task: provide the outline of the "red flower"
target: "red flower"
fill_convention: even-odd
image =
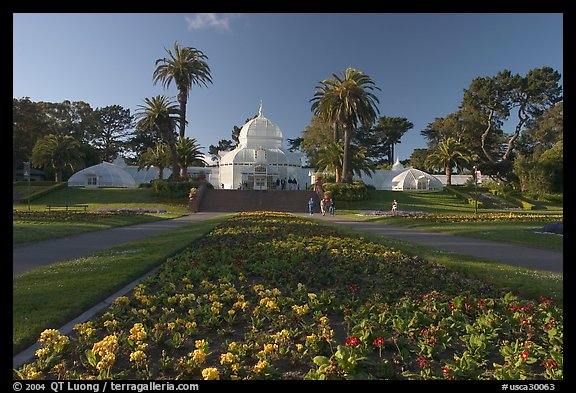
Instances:
[[[348,285],[348,290],[353,293],[357,291],[358,291],[359,287],[357,284],[352,284]]]
[[[346,346],[355,346],[360,344],[361,342],[361,341],[358,337],[354,336],[351,336],[347,338],[344,344]]]
[[[525,360],[529,357],[529,353],[526,351],[525,351],[521,353],[520,357],[524,360]]]
[[[553,368],[557,367],[557,366],[556,362],[552,359],[547,359],[549,360],[545,360],[539,365],[548,369],[549,368]]]
[[[421,355],[418,356],[419,368],[421,369],[430,367],[429,366],[429,360],[425,357]]]
[[[381,347],[385,345],[385,340],[383,338],[379,337],[375,339],[374,339],[372,343],[373,346]]]

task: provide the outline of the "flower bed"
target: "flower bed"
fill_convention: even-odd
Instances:
[[[164,209],[137,208],[106,208],[104,209],[98,209],[94,211],[99,212],[104,212],[111,213],[109,212],[117,213],[134,214],[157,213],[165,213],[168,211]]]
[[[421,211],[404,211],[398,210],[394,212],[392,211],[384,211],[375,210],[371,211],[367,211],[360,214],[358,215],[365,216],[416,216],[429,214]]]
[[[421,259],[409,257],[391,249],[290,214],[260,212],[239,214],[225,222],[177,256],[169,259],[158,272],[138,285],[130,295],[119,297],[101,317],[75,326],[75,334],[63,336],[56,330],[47,330],[40,336],[36,360],[15,370],[14,378],[61,379],[113,378],[118,379],[563,379],[563,313],[550,298],[542,297],[539,301],[525,300]]]

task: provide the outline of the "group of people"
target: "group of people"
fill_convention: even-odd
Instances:
[[[333,199],[327,195],[323,195],[325,196],[320,200],[320,210],[322,215],[325,216],[327,211],[331,216],[334,216],[335,212],[335,204]],[[311,197],[308,202],[308,209],[310,215],[314,214],[314,199]]]
[[[292,190],[298,190],[300,189],[297,181],[295,177],[293,179],[289,177],[287,181],[285,178],[279,179],[278,177],[276,180],[276,189],[287,190],[285,189]]]

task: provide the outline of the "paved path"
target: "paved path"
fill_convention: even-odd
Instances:
[[[484,240],[446,234],[423,232],[376,222],[366,222],[343,219],[337,216],[333,217],[316,214],[311,218],[327,221],[346,226],[352,229],[389,237],[396,239],[429,246],[454,253],[475,256],[487,260],[533,269],[563,274],[563,251],[554,251],[546,249],[500,242]],[[542,236],[554,236],[549,233]]]
[[[563,273],[563,251],[552,251],[534,247],[435,233],[430,233],[374,222],[364,222],[314,214],[311,218],[333,222],[353,229],[429,246],[454,253],[472,255],[488,260],[539,270]],[[207,219],[227,213],[200,212],[180,218],[86,233],[68,236],[63,238],[13,246],[13,276],[19,275],[36,267],[60,261],[75,259],[95,252],[166,231],[175,229],[190,223]],[[311,217],[307,214],[298,214],[305,217]]]
[[[226,213],[218,213],[200,212],[178,218],[128,226],[67,236],[63,238],[16,245],[13,248],[13,277],[39,266],[82,257],[98,251],[160,233],[167,230],[172,230],[194,222],[205,220]]]

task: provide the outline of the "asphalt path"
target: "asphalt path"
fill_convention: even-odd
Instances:
[[[362,232],[374,234],[423,245],[457,254],[469,255],[492,261],[530,269],[553,272],[563,274],[563,251],[555,251],[537,247],[478,239],[441,233],[422,232],[418,230],[400,227],[377,222],[368,222],[343,219],[336,216],[332,217],[327,215],[316,214],[311,217],[324,221],[329,221]],[[543,233],[542,236],[559,236],[561,235]]]

